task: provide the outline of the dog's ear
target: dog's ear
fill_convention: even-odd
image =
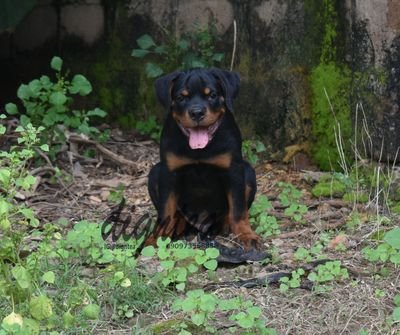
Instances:
[[[225,98],[225,103],[227,107],[230,111],[233,111],[233,101],[236,97],[239,91],[240,85],[240,78],[238,73],[219,69],[216,68],[211,70],[213,74],[221,84]]]
[[[158,100],[163,107],[167,108],[170,106],[171,102],[171,91],[173,83],[173,81],[183,72],[179,71],[176,71],[159,78],[155,81],[154,85],[156,96]]]

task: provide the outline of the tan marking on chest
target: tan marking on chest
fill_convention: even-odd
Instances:
[[[169,170],[172,171],[173,171],[182,167],[186,165],[192,164],[196,163],[196,161],[192,159],[186,157],[178,156],[172,153],[168,153],[166,156],[167,165]]]
[[[224,153],[203,161],[200,162],[216,166],[222,168],[227,169],[230,167],[232,159],[232,157],[230,153]]]
[[[231,163],[232,157],[230,153],[226,153],[218,155],[209,159],[197,160],[192,159],[186,157],[178,156],[172,153],[168,153],[166,156],[167,165],[169,170],[172,171],[191,164],[202,163],[211,165],[226,169],[230,167]]]

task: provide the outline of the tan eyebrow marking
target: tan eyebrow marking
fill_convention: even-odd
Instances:
[[[211,92],[210,88],[206,87],[205,89],[204,87],[204,94],[207,95]]]
[[[181,95],[185,96],[189,96],[189,91],[186,89],[185,89],[181,91]]]

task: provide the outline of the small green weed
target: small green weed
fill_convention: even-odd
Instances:
[[[161,134],[161,127],[157,122],[155,116],[150,116],[147,120],[143,121],[139,121],[137,122],[135,127],[139,132],[140,134],[148,136],[154,140],[158,141],[159,142]]]
[[[30,190],[37,179],[27,172],[28,161],[34,156],[34,150],[38,145],[41,128],[37,129],[28,123],[25,127],[19,126],[16,130],[20,135],[17,140],[18,145],[12,146],[8,152],[0,151],[0,182],[1,186],[0,199],[0,233],[1,237],[0,246],[0,297],[11,304],[13,312],[3,321],[5,327],[17,325],[22,326],[22,316],[14,312],[14,302],[33,300],[32,295],[34,291],[35,283],[40,281],[40,273],[31,274],[30,269],[33,265],[26,259],[21,259],[20,253],[26,246],[24,241],[29,231],[40,225],[33,210],[22,204],[18,204],[14,199],[17,192]],[[38,302],[44,309],[48,309],[48,301],[43,299]],[[5,127],[0,124],[0,134],[5,134]],[[42,144],[41,149],[45,151],[49,148]],[[33,320],[35,328],[37,323]],[[0,118],[5,118],[2,114]]]
[[[308,212],[308,207],[300,203],[301,195],[302,197],[301,191],[291,184],[283,182],[279,182],[278,185],[281,189],[281,193],[277,196],[283,206],[285,206],[284,214],[289,217],[291,217],[294,221],[298,222],[303,223],[303,215]]]
[[[218,298],[214,294],[210,293],[206,293],[201,289],[194,290],[186,292],[186,298],[182,299],[176,299],[173,305],[173,310],[176,311],[182,310],[184,312],[190,314],[190,318],[191,322],[197,326],[203,326],[207,331],[211,333],[215,333],[215,328],[211,326],[210,322],[210,318],[214,315],[217,308]]]
[[[379,244],[376,248],[366,247],[362,250],[364,257],[368,260],[372,262],[390,262],[396,265],[400,264],[400,228],[395,228],[385,233],[383,238],[383,242]]]
[[[224,58],[224,54],[215,51],[215,47],[217,39],[217,35],[212,26],[205,28],[199,28],[192,33],[184,36],[178,39],[172,34],[166,34],[166,43],[158,45],[156,43],[150,35],[146,34],[137,39],[138,48],[132,51],[132,57],[141,58],[145,57],[154,59],[156,62],[147,62],[145,65],[145,72],[148,78],[155,78],[174,70],[179,69],[187,69],[199,67],[209,67],[221,64]]]
[[[331,261],[318,266],[315,270],[310,273],[307,278],[316,284],[314,288],[316,292],[324,292],[329,289],[329,286],[321,285],[331,281],[338,280],[340,281],[349,278],[349,275],[347,269],[341,266],[341,261]]]
[[[307,213],[308,211],[308,209],[306,205],[293,203],[283,211],[286,216],[292,217],[296,222],[303,222],[303,215]]]
[[[294,203],[298,203],[300,200],[302,195],[300,190],[299,190],[293,185],[289,183],[282,182],[278,182],[278,187],[280,187],[281,191],[281,192],[278,196],[278,198],[283,206],[290,206],[290,204]]]
[[[296,251],[294,255],[294,259],[297,261],[310,262],[315,258],[319,259],[324,258],[323,251],[330,241],[331,237],[331,234],[327,233],[321,233],[319,237],[319,239],[311,248],[307,249],[303,247],[299,247]]]
[[[258,163],[260,154],[266,151],[265,145],[260,141],[258,140],[244,140],[242,143],[242,153],[244,157],[248,160],[250,164],[254,166]]]
[[[14,203],[14,198],[18,191],[29,191],[36,181],[36,178],[28,173],[27,168],[29,160],[33,158],[35,154],[35,149],[39,147],[39,138],[40,134],[43,129],[42,127],[38,128],[33,127],[32,124],[27,124],[25,127],[21,126],[17,127],[16,132],[20,134],[17,141],[19,145],[11,147],[9,151],[0,151],[0,180],[2,192],[0,194],[0,229],[6,232],[11,232],[11,221],[18,218],[19,222],[26,225],[37,226],[38,222],[32,210],[23,205],[18,205]],[[48,151],[48,145],[44,144],[39,148],[43,151]],[[0,124],[0,134],[5,134],[5,127]],[[0,118],[4,118],[4,115],[0,115]]]
[[[305,273],[304,269],[300,268],[291,272],[291,277],[284,277],[280,279],[280,283],[281,283],[279,288],[281,292],[286,292],[291,288],[299,288],[301,283],[301,278]]]
[[[394,301],[395,307],[392,314],[392,319],[394,323],[396,323],[400,322],[400,296],[399,294],[394,297]]]
[[[109,203],[118,204],[123,200],[123,196],[125,188],[126,187],[122,184],[119,184],[115,189],[111,190],[107,198],[107,200]]]
[[[82,74],[75,74],[71,80],[62,75],[61,69],[63,62],[61,58],[56,56],[52,58],[50,65],[55,72],[56,81],[54,82],[46,75],[41,76],[39,79],[35,79],[27,84],[22,84],[17,91],[17,95],[25,108],[26,112],[19,112],[17,106],[13,103],[9,103],[5,105],[6,112],[10,115],[20,115],[20,124],[25,127],[30,123],[37,128],[41,126],[44,128],[41,133],[41,143],[48,143],[50,151],[50,156],[54,156],[66,141],[65,131],[70,128],[88,136],[101,136],[98,129],[89,125],[89,121],[94,117],[106,117],[106,112],[98,108],[86,111],[73,108],[73,95],[85,96],[91,93],[92,87],[90,83]]]
[[[354,229],[360,225],[363,222],[362,217],[360,213],[356,211],[353,211],[346,220],[346,227],[348,227],[350,229]]]
[[[238,327],[242,334],[255,334],[256,332],[260,334],[271,335],[277,334],[275,330],[265,327],[265,322],[262,317],[262,311],[260,307],[254,305],[252,301],[244,300],[240,297],[229,299],[221,299],[213,293],[206,293],[201,289],[188,291],[185,298],[176,300],[173,305],[174,311],[182,311],[190,317],[190,321],[197,326],[203,328],[209,333],[216,333],[216,329],[212,326],[212,322],[215,321],[217,315],[221,313],[229,313],[229,319],[236,322],[236,326],[228,328],[230,332],[236,332]],[[188,331],[184,329],[188,328],[184,322],[180,334],[192,334]]]
[[[132,239],[125,241],[124,249],[119,248],[111,249],[107,248],[101,234],[102,226],[97,223],[92,223],[84,220],[75,224],[72,230],[70,230],[65,238],[60,238],[57,242],[57,249],[56,254],[63,260],[69,262],[72,260],[77,263],[93,265],[98,264],[105,264],[113,262],[117,262],[129,267],[136,267],[136,261],[133,256],[140,245],[140,241]]]
[[[112,317],[113,320],[120,320],[132,318],[136,314],[139,312],[147,312],[155,310],[160,307],[160,303],[163,301],[162,297],[168,292],[156,286],[148,284],[148,278],[145,277],[137,272],[135,268],[131,268],[125,267],[126,271],[109,271],[100,285],[101,291],[104,292],[105,303],[112,307],[113,312]]]
[[[303,247],[299,247],[294,254],[294,259],[298,261],[304,261],[308,262],[312,261],[313,257],[313,252]]]
[[[375,297],[377,298],[381,298],[385,297],[386,294],[385,291],[384,291],[380,289],[375,289],[374,294]]]
[[[250,222],[256,226],[256,233],[263,237],[267,237],[273,235],[279,234],[280,232],[279,226],[276,217],[269,215],[267,211],[271,209],[272,206],[268,199],[265,195],[259,195],[253,203],[251,208],[249,212],[250,216]]]
[[[190,276],[198,272],[201,266],[205,267],[207,270],[214,271],[217,267],[217,263],[216,259],[219,255],[218,249],[214,248],[208,248],[205,250],[193,248],[190,244],[180,241],[172,243],[170,238],[163,239],[160,237],[157,241],[158,250],[151,246],[145,247],[142,251],[142,256],[152,257],[156,255],[159,259],[163,271],[158,274],[154,279],[156,282],[159,281],[166,287],[173,283],[178,291],[184,291],[186,287],[186,282]]]

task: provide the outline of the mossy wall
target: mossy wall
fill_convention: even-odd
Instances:
[[[311,84],[312,96],[312,137],[314,141],[311,149],[314,160],[323,170],[336,170],[340,168],[340,163],[347,164],[348,162],[341,162],[339,150],[343,151],[348,160],[352,158],[350,143],[352,132],[351,108],[350,103],[351,81],[351,73],[344,61],[343,52],[337,46],[341,40],[338,2],[333,0],[321,0],[316,6],[314,1],[306,1],[306,10],[310,12],[309,16],[317,17],[319,36],[315,35],[315,41],[320,41],[319,50],[320,56],[318,65],[312,67],[309,79]]]
[[[45,20],[33,20],[38,16],[34,9],[15,31],[14,35],[9,32],[0,33],[0,69],[3,75],[0,81],[5,101],[11,101],[10,92],[14,93],[20,81],[26,81],[42,73],[52,55],[57,54],[63,57],[66,65],[73,73],[82,72],[92,81],[94,89],[93,103],[107,110],[111,116],[109,121],[133,128],[138,120],[155,114],[162,123],[163,112],[155,100],[151,81],[144,73],[145,60],[132,57],[131,52],[136,46],[136,39],[148,32],[158,44],[164,42],[170,37],[193,33],[195,23],[203,27],[211,23],[215,25],[220,39],[215,47],[216,51],[225,53],[226,57],[222,67],[229,68],[231,59],[234,37],[233,20],[237,23],[236,49],[233,69],[241,74],[242,82],[240,94],[235,104],[235,112],[245,138],[258,138],[264,141],[271,158],[283,158],[284,148],[297,145],[323,169],[340,169],[335,134],[340,135],[347,158],[347,163],[351,164],[354,150],[351,143],[356,128],[361,129],[363,119],[355,116],[356,107],[362,103],[373,144],[362,152],[377,157],[382,146],[385,154],[392,160],[400,143],[400,119],[398,111],[400,95],[400,6],[389,0],[383,0],[379,7],[374,6],[374,0],[218,0],[112,1],[76,1],[64,3],[57,1],[43,3],[37,8],[53,25],[47,29]],[[87,27],[97,27],[88,33],[83,25],[79,27],[65,20],[64,8],[72,9],[84,19],[89,6],[97,21]],[[33,35],[35,25],[47,31],[48,40],[42,42]]]

